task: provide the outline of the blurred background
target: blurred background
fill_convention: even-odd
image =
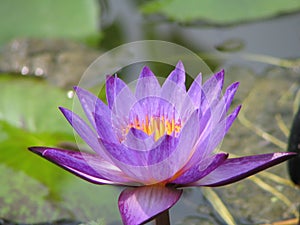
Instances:
[[[117,203],[119,188],[90,184],[62,170],[28,151],[26,147],[40,145],[77,149],[73,131],[58,110],[58,106],[72,108],[73,98],[71,88],[78,83],[85,70],[96,58],[107,51],[126,43],[141,40],[161,40],[176,43],[189,49],[201,57],[214,72],[224,68],[226,72],[225,80],[226,86],[236,80],[241,82],[234,104],[244,104],[239,117],[224,140],[221,150],[236,156],[282,151],[286,151],[290,128],[300,101],[300,0],[204,0],[200,1],[194,0],[97,0],[1,0],[0,5],[0,224],[25,224],[32,223],[77,224],[82,223],[116,225],[121,224]],[[199,224],[296,224],[299,217],[299,188],[291,182],[287,171],[286,164],[282,164],[238,183],[220,188],[187,189],[179,203],[170,211],[172,224],[194,225]],[[153,72],[161,76],[169,73],[171,68],[153,63]],[[126,78],[127,68],[117,71]],[[132,64],[131,72],[140,73]]]

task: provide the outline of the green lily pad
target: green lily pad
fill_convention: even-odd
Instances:
[[[28,150],[28,146],[57,146],[63,143],[75,143],[73,130],[58,109],[58,105],[72,109],[73,100],[68,98],[66,91],[47,85],[43,80],[36,80],[25,77],[24,78],[0,75],[0,86],[1,92],[0,101],[0,180],[5,181],[0,184],[0,218],[6,218],[11,220],[29,223],[50,221],[56,219],[71,218],[81,222],[98,219],[102,217],[119,218],[116,199],[117,189],[110,187],[100,187],[82,180]]]
[[[202,20],[210,23],[223,25],[248,21],[267,18],[284,13],[299,11],[300,7],[300,1],[296,0],[288,0],[284,1],[280,0],[227,0],[226,2],[221,0],[189,0],[185,1],[177,0],[152,0],[144,4],[141,9],[145,14],[159,13],[164,15],[170,19],[181,22],[191,22],[197,20]]]
[[[0,45],[13,38],[20,37],[56,38],[69,38],[79,40],[93,39],[93,37],[99,37],[99,28],[98,24],[99,18],[99,3],[95,0],[45,0],[41,1],[37,0],[28,0],[24,1],[20,0],[5,0],[0,2],[0,28],[1,30]]]

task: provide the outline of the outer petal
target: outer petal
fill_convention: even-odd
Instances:
[[[208,79],[203,85],[203,92],[201,98],[202,98],[201,105],[201,110],[204,112],[214,104],[219,99],[222,92],[222,90],[224,82],[224,70],[221,70],[221,71],[217,73],[213,76]]]
[[[113,143],[118,142],[117,136],[116,135],[113,129],[112,124],[112,114],[110,110],[106,108],[103,108],[101,105],[97,104],[96,107],[94,115],[95,119],[96,126],[97,132],[100,138],[108,141]]]
[[[130,179],[125,176],[118,168],[96,155],[91,154],[87,153],[65,150],[55,148],[41,147],[31,147],[28,149],[54,163],[76,175],[90,182],[98,184],[104,184],[125,185],[133,183]]]
[[[160,213],[172,207],[179,199],[182,193],[182,190],[179,190],[162,186],[143,186],[145,187],[133,188],[128,188],[123,191],[120,196],[118,204],[121,215],[124,225],[138,225],[147,222]]]
[[[220,186],[232,183],[238,181],[265,169],[275,165],[284,161],[296,155],[295,153],[283,152],[278,153],[264,154],[228,159],[220,166],[202,179],[192,184],[192,185],[197,186]]]
[[[231,126],[233,122],[237,116],[239,111],[241,107],[239,105],[235,110],[222,121],[214,127],[210,128],[210,127],[205,129],[202,133],[197,144],[193,147],[195,147],[195,151],[194,153],[185,167],[189,168],[196,164],[200,161],[210,156],[215,149],[220,143],[221,142]],[[201,121],[205,120],[205,117],[200,119],[200,127],[204,126]]]
[[[71,125],[85,142],[96,152],[101,155],[103,154],[103,150],[101,148],[99,144],[97,135],[96,134],[85,122],[85,121],[81,119],[78,115],[67,109],[62,107],[59,107],[59,108],[65,117]],[[105,155],[101,156],[104,157],[104,156]]]
[[[107,107],[100,99],[93,94],[77,86],[78,87],[74,87],[74,89],[77,95],[83,109],[87,117],[91,124],[94,128],[96,131],[96,125],[94,119],[94,114],[96,106],[96,104],[99,104],[103,106],[101,107]]]
[[[203,160],[193,166],[186,171],[176,179],[170,182],[176,184],[180,184],[183,186],[190,186],[187,184],[197,181],[202,178],[206,176],[215,169],[219,166],[227,159],[228,155],[228,153],[221,153],[214,155]]]
[[[236,82],[232,84],[226,89],[226,91],[224,95],[226,112],[227,112],[230,107],[231,104],[235,94],[238,88],[239,84],[239,82]]]

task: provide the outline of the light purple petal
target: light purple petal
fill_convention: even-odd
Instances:
[[[116,165],[119,165],[120,162],[125,164],[129,166],[136,166],[143,167],[152,165],[160,162],[168,158],[173,151],[175,151],[176,147],[178,143],[178,139],[168,135],[166,135],[156,142],[155,141],[155,146],[141,146],[141,142],[131,143],[131,148],[122,144],[112,143],[107,142],[104,140],[99,141],[102,143],[104,147],[111,156]],[[142,144],[146,144],[146,142],[142,142]],[[138,140],[141,141],[141,139]]]
[[[111,117],[109,121],[114,128],[114,131],[119,139],[123,139],[124,135],[123,129],[126,129],[126,127],[129,123],[129,115],[133,107],[135,107],[135,110],[139,115],[143,113],[141,107],[140,108],[136,98],[128,86],[120,79],[116,76],[108,76],[106,83],[106,89],[108,104],[111,111]]]
[[[193,153],[193,148],[199,136],[199,118],[198,111],[195,111],[191,116],[182,129],[179,137],[174,140],[177,144],[174,143],[174,148],[167,147],[169,151],[165,152],[162,148],[162,152],[156,151],[158,147],[154,151],[149,154],[147,164],[144,158],[138,157],[137,158],[138,154],[133,152],[133,155],[137,155],[135,158],[131,157],[124,151],[112,149],[114,147],[106,146],[107,148],[111,148],[110,151],[118,157],[120,157],[114,151],[124,155],[124,156],[129,163],[138,165],[139,164],[146,164],[146,166],[136,166],[132,165],[119,161],[114,161],[114,164],[118,165],[119,168],[130,177],[137,181],[146,185],[149,185],[161,182],[166,181],[175,175],[187,162]],[[155,162],[159,162],[154,164],[150,165],[150,162]],[[138,160],[138,164],[137,162],[130,162],[134,160]],[[123,156],[120,160],[124,161]],[[162,139],[158,141],[158,145]],[[168,141],[166,141],[166,142],[168,146]]]
[[[71,125],[83,140],[96,152],[100,154],[103,152],[99,144],[97,135],[96,134],[86,123],[85,121],[81,119],[78,115],[67,109],[62,107],[59,107],[59,108],[65,117]]]
[[[112,120],[113,120],[111,111],[106,107],[102,107],[102,105],[98,104],[97,103],[96,108],[94,114],[95,121],[96,125],[97,132],[100,138],[113,143],[119,142],[119,140],[114,130],[113,131]]]
[[[200,161],[210,156],[215,149],[220,143],[221,142],[231,126],[233,122],[237,116],[241,106],[238,106],[235,110],[222,121],[214,127],[210,128],[205,128],[205,132],[203,130],[197,142],[194,147],[195,150],[193,154],[190,158],[186,165],[187,168],[189,168],[196,164]],[[200,126],[202,123],[203,117],[201,118],[200,119]]]
[[[151,70],[146,66],[141,70],[140,76],[137,82],[136,88],[135,95],[137,99],[140,99],[151,96],[160,96],[160,93],[161,87],[157,79]]]
[[[231,114],[227,116],[224,120],[220,121],[217,125],[210,127],[212,128],[209,127],[204,130],[201,136],[202,141],[203,140],[207,139],[208,143],[205,150],[205,155],[209,155],[220,143],[221,142],[233,123],[237,116],[241,108],[241,106],[239,106],[235,108]]]
[[[238,158],[234,158],[228,159],[221,165],[205,177],[202,179],[192,184],[196,186],[220,186],[232,183],[238,181],[254,174],[258,172],[280,163],[296,155],[295,153],[283,152],[278,153],[264,154],[259,155],[247,156]]]
[[[112,109],[113,106],[115,102],[115,100],[121,90],[125,88],[127,85],[115,75],[116,76],[108,76],[106,80],[106,96],[109,108]]]
[[[39,155],[54,163],[76,175],[90,182],[98,184],[105,184],[124,185],[131,184],[134,182],[127,177],[121,170],[103,159],[97,155],[75,151],[65,150],[55,148],[43,147],[31,147],[28,149]]]
[[[120,196],[118,202],[119,208],[124,225],[139,225],[148,221],[160,213],[170,208],[179,200],[183,190],[174,189],[161,186],[143,186],[145,187],[133,188],[128,188],[123,191]]]
[[[201,96],[202,100],[201,101],[201,109],[204,113],[208,108],[211,108],[219,99],[221,95],[224,82],[224,70],[221,70],[221,71],[217,73],[208,79],[203,85],[203,92]]]
[[[202,76],[200,73],[195,79],[191,85],[188,91],[188,95],[191,99],[195,106],[198,108],[200,107],[201,100],[202,88]]]
[[[185,82],[185,71],[183,65],[181,61],[179,61],[175,68],[170,74],[165,81],[162,87],[161,94],[161,98],[164,99],[174,106],[176,110],[180,112],[185,99],[187,95],[186,91]]]
[[[180,184],[184,186],[188,186],[188,184],[197,181],[206,176],[215,169],[223,163],[227,158],[228,157],[228,153],[221,153],[214,155],[203,160],[195,164],[176,179],[169,182],[176,184]]]
[[[170,74],[167,78],[163,85],[163,90],[165,85],[167,87],[169,82],[174,83],[180,88],[184,89],[184,90],[186,89],[185,84],[185,70],[182,62],[180,61],[179,60],[175,68]]]
[[[223,98],[225,99],[225,105],[226,103],[225,109],[226,113],[229,109],[235,94],[238,88],[239,84],[239,82],[234,82],[236,83],[231,84],[226,90]]]
[[[74,87],[74,89],[77,95],[83,109],[87,117],[91,124],[94,128],[96,131],[96,126],[94,118],[94,114],[96,106],[96,104],[100,104],[104,106],[102,107],[107,107],[100,99],[93,94],[84,89],[81,88],[77,86],[78,87]]]
[[[138,150],[149,150],[153,148],[154,146],[158,144],[159,143],[155,143],[155,141],[153,135],[148,135],[142,131],[134,128],[131,128],[128,132],[125,139],[122,143],[122,145],[127,147],[128,148]]]

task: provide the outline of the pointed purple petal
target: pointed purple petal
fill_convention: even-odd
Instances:
[[[118,139],[116,135],[112,125],[113,121],[112,114],[108,107],[103,107],[99,104],[97,104],[96,107],[94,114],[95,121],[96,125],[97,132],[100,138],[108,141],[113,143],[118,142]]]
[[[197,181],[206,176],[215,169],[223,163],[228,157],[228,153],[221,153],[214,155],[203,160],[202,160],[198,163],[197,163],[186,171],[176,179],[170,182],[176,184],[181,184],[184,186],[188,186],[188,184]]]
[[[175,150],[178,143],[178,139],[168,135],[166,135],[156,142],[154,146],[145,146],[146,142],[142,142],[141,138],[139,141],[141,142],[130,143],[130,147],[123,144],[114,143],[110,143],[105,140],[101,140],[101,142],[105,148],[113,158],[112,158],[117,166],[121,162],[127,165],[134,166],[147,166],[155,164],[160,162],[168,158],[171,153]]]
[[[249,156],[244,157],[227,159],[223,164],[202,179],[192,184],[192,185],[197,186],[220,186],[232,183],[240,180],[259,172],[284,161],[296,155],[295,153],[283,152],[279,152],[277,153],[265,154]]]
[[[201,100],[202,88],[202,76],[200,73],[195,79],[191,85],[188,91],[188,95],[191,99],[195,106],[198,108],[200,107]]]
[[[136,88],[135,95],[137,99],[140,99],[151,96],[159,96],[160,94],[161,87],[157,79],[153,73],[149,68],[145,66],[142,70],[139,78],[137,82]]]
[[[171,81],[177,84],[178,86],[179,87],[185,90],[186,89],[185,84],[185,70],[182,62],[180,61],[179,60],[174,70],[171,72],[166,81],[164,84],[165,85],[167,85],[168,82]]]
[[[93,94],[84,89],[81,88],[77,86],[78,87],[74,87],[74,89],[77,95],[83,109],[87,117],[91,124],[94,128],[96,131],[96,125],[94,120],[94,116],[93,116],[95,111],[96,105],[97,104],[105,105],[107,107],[100,99]]]
[[[106,91],[109,108],[111,109],[111,118],[109,119],[111,124],[115,129],[114,131],[118,137],[118,139],[122,139],[124,135],[122,131],[129,123],[129,116],[133,106],[138,113],[141,114],[141,109],[136,98],[128,86],[120,79],[116,76],[111,76],[107,78],[106,85]],[[99,129],[98,125],[97,126]]]
[[[125,139],[122,143],[122,145],[127,147],[128,148],[138,150],[149,150],[155,146],[155,141],[153,137],[153,135],[149,136],[147,134],[140,130],[133,128],[131,128],[128,132]]]
[[[201,110],[204,112],[214,104],[219,99],[221,95],[224,82],[224,70],[221,70],[221,71],[217,73],[208,79],[203,85],[203,92],[201,98],[202,98],[201,103]]]
[[[97,135],[96,134],[86,123],[85,121],[81,119],[78,115],[67,109],[62,107],[59,107],[59,108],[65,117],[71,125],[76,131],[83,140],[96,152],[100,154],[103,152],[99,144]]]
[[[238,88],[239,84],[239,82],[236,82],[232,84],[226,89],[224,96],[226,106],[225,104],[225,111],[227,112],[230,107],[231,104],[235,94]]]
[[[123,191],[120,196],[118,202],[119,208],[124,225],[138,225],[147,222],[160,213],[170,208],[179,200],[183,190],[178,190],[165,187],[161,186],[143,186],[145,187],[133,188],[128,188]]]
[[[175,175],[187,162],[193,153],[193,147],[197,141],[199,134],[199,118],[198,111],[195,111],[191,116],[182,129],[180,133],[180,136],[176,138],[172,137],[167,137],[175,140],[169,140],[169,142],[165,140],[166,145],[161,141],[165,138],[162,138],[154,144],[161,144],[161,152],[158,146],[147,152],[143,153],[139,153],[130,151],[129,155],[125,150],[115,149],[111,149],[116,146],[106,146],[113,155],[120,158],[121,161],[118,160],[114,162],[120,169],[130,177],[139,182],[144,184],[149,185],[165,181],[169,179]],[[133,166],[136,164],[144,165],[146,166]],[[143,157],[139,157],[138,153],[144,155]],[[128,164],[124,163],[124,158]],[[171,142],[172,147],[169,147]],[[122,157],[118,155],[120,153]],[[148,157],[146,162],[146,156]],[[135,158],[132,157],[133,154]],[[137,161],[137,163],[132,161]]]
[[[204,131],[203,130],[197,143],[194,147],[196,149],[193,155],[190,158],[188,163],[187,161],[186,167],[189,168],[196,164],[203,159],[209,157],[215,149],[220,143],[221,142],[231,126],[237,116],[240,109],[239,105],[235,110],[222,121],[214,127],[210,128],[211,127],[206,127]],[[200,121],[200,127],[202,123],[203,118],[201,118]]]
[[[59,149],[55,148],[41,147],[30,147],[29,150],[41,156],[63,168],[76,175],[90,182],[98,184],[104,184],[125,185],[133,182],[123,174],[121,170],[103,159],[97,155],[86,153]]]
[[[120,79],[115,75],[116,76],[108,76],[106,80],[106,96],[109,108],[112,109],[113,106],[115,102],[115,100],[121,90],[126,87],[126,84]]]
[[[174,106],[177,111],[181,111],[182,105],[184,101],[182,100],[186,99],[187,93],[186,94],[185,79],[185,71],[182,63],[179,61],[175,68],[170,74],[165,81],[162,87],[161,92],[161,98],[164,99]]]

